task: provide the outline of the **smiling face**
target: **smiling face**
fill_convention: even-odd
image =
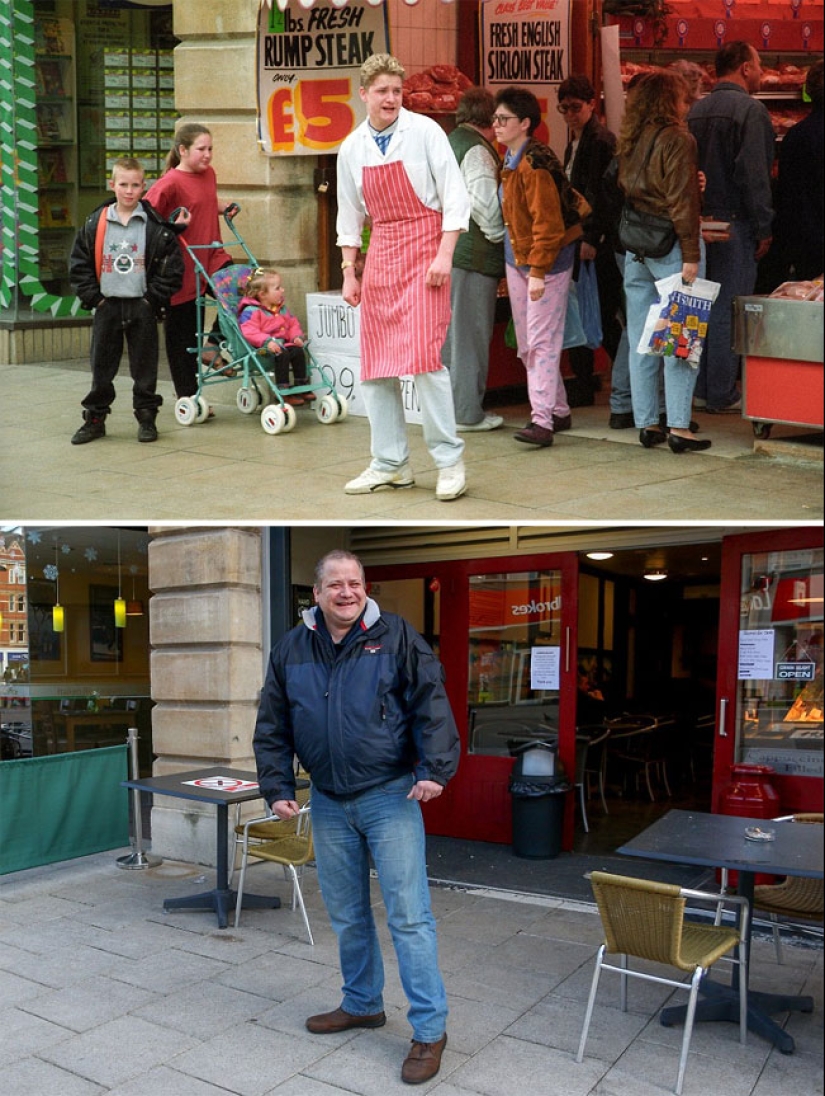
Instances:
[[[359,87],[359,94],[366,107],[369,121],[373,128],[380,131],[391,125],[398,117],[402,104],[403,79],[399,76],[387,74],[379,74],[367,88]]]
[[[191,173],[197,173],[204,172],[211,164],[213,153],[213,143],[211,134],[204,133],[197,136],[193,142],[188,148],[183,145],[179,145],[178,152],[180,159],[179,170]]]
[[[367,595],[361,568],[356,559],[329,559],[325,565],[320,586],[316,583],[313,588],[316,603],[321,610],[328,628],[334,640],[338,641],[343,638],[358,619],[365,607]]]

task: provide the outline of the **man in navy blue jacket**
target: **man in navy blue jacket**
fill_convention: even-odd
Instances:
[[[432,650],[409,623],[395,614],[381,612],[376,602],[367,597],[363,568],[356,555],[336,549],[317,563],[314,590],[316,604],[272,649],[254,735],[254,747],[261,793],[279,818],[288,819],[297,813],[293,756],[312,777],[311,804],[315,853],[321,892],[338,940],[344,984],[341,1007],[306,1020],[308,1030],[318,1035],[386,1024],[383,1002],[384,969],[370,902],[370,857],[378,875],[413,1030],[412,1047],[402,1067],[403,1082],[426,1082],[438,1072],[446,1039],[447,996],[438,965],[435,923],[430,907],[421,803],[438,797],[457,768],[460,742],[445,690],[443,668]]]
[[[709,218],[731,222],[731,239],[707,244],[706,277],[722,285],[711,311],[706,345],[702,356],[693,404],[711,413],[741,413],[741,398],[736,385],[740,366],[739,355],[731,349],[731,309],[733,297],[753,294],[759,261],[771,246],[773,213],[771,179],[775,140],[769,112],[753,95],[759,89],[762,71],[759,53],[746,41],[728,42],[716,55],[715,66],[718,80],[711,93],[691,106],[687,124],[698,145],[699,170],[707,177],[702,210]]]

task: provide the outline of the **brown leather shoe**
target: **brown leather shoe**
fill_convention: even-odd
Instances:
[[[354,1028],[378,1028],[386,1024],[386,1016],[383,1011],[377,1014],[361,1015],[353,1015],[340,1008],[334,1010],[308,1018],[305,1023],[306,1029],[315,1034],[326,1034],[342,1032]]]
[[[555,413],[552,417],[553,425],[553,430],[555,433],[567,431],[572,427],[572,415],[562,416],[556,416]]]
[[[446,1032],[440,1040],[434,1043],[424,1043],[413,1040],[411,1049],[402,1066],[401,1078],[403,1082],[410,1084],[417,1084],[426,1082],[436,1075],[440,1068],[442,1054],[447,1042]]]

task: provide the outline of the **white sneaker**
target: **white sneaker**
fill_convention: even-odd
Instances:
[[[495,430],[504,424],[504,419],[501,415],[488,414],[479,422],[470,424],[458,423],[456,425],[457,432],[474,432]]]
[[[385,489],[401,489],[413,487],[415,482],[409,466],[405,464],[396,470],[388,472],[379,471],[369,467],[360,475],[346,484],[343,491],[348,494],[366,494]]]
[[[456,464],[439,470],[436,491],[436,499],[443,501],[448,501],[459,497],[466,492],[465,469],[463,460],[459,460]]]

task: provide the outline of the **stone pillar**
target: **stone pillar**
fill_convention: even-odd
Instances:
[[[222,764],[253,771],[252,738],[263,674],[261,577],[262,571],[262,532],[259,528],[150,526],[149,556],[151,677],[153,741],[155,776]],[[212,806],[157,795],[152,811],[152,849],[163,857],[210,865],[215,859],[215,814]]]
[[[181,41],[175,49],[175,104],[184,122],[199,122],[207,126],[214,137],[214,167],[221,199],[237,201],[242,207],[235,224],[259,265],[276,267],[283,273],[290,308],[305,323],[305,294],[318,290],[318,217],[313,175],[318,159],[313,156],[266,156],[257,141],[257,80],[256,31],[260,0],[174,0],[174,33]],[[237,262],[249,261],[236,244],[229,248]],[[224,227],[224,239],[231,242],[235,237]]]

